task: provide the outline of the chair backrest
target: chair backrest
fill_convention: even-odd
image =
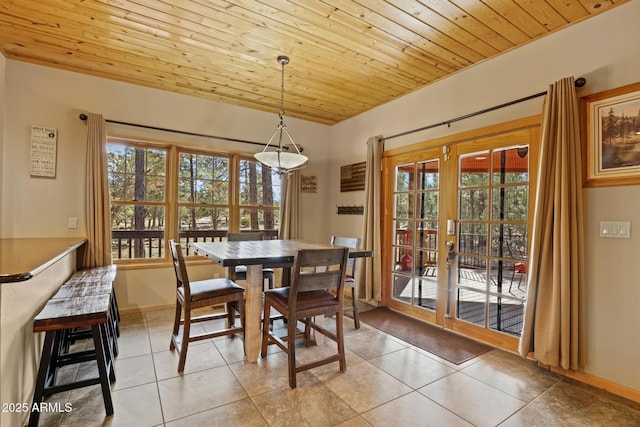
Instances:
[[[182,252],[181,245],[174,240],[169,240],[169,245],[172,258],[173,265],[176,277],[176,288],[183,287],[184,291],[185,299],[190,299],[190,290],[189,281],[187,273],[186,266]]]
[[[262,232],[244,232],[240,233],[227,233],[227,241],[248,241],[263,240],[264,236]]]
[[[292,273],[291,286],[289,294],[290,307],[294,305],[298,293],[319,290],[337,289],[336,296],[336,300],[342,303],[343,295],[348,256],[348,249],[343,247],[342,248],[320,249],[300,249],[296,251]]]
[[[331,245],[342,246],[349,248],[358,249],[360,248],[360,238],[354,237],[349,237],[331,236]],[[347,275],[353,277],[355,274],[355,258],[349,258],[347,265]]]

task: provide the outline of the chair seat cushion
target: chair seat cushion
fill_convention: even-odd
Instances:
[[[302,311],[324,307],[334,306],[338,306],[339,304],[334,294],[325,290],[316,290],[318,291],[301,292],[298,294],[297,307],[298,311]],[[264,292],[265,296],[274,300],[272,304],[273,305],[287,306],[289,297],[289,287],[283,287],[270,290]]]
[[[247,267],[243,265],[238,265],[240,266],[236,266],[235,269],[236,274],[239,273],[245,273],[245,275],[247,271]],[[274,270],[270,268],[266,268],[262,270],[264,275],[268,273],[273,274],[274,272]]]
[[[244,292],[244,288],[233,281],[225,278],[213,279],[191,282],[190,281],[191,296],[191,300],[195,301],[218,297],[235,293],[240,293]],[[184,299],[184,287],[178,288],[178,292]]]

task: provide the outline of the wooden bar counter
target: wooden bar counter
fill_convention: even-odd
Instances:
[[[28,238],[0,239],[0,402],[7,405],[5,411],[0,411],[0,426],[17,426],[26,421],[29,414],[19,411],[22,404],[31,404],[43,339],[39,334],[33,334],[33,319],[59,287],[75,272],[77,264],[77,253],[87,239],[77,238]]]
[[[85,238],[16,238],[14,239],[0,239],[0,283],[4,283],[28,280],[35,276],[60,259],[77,249],[84,244]]]

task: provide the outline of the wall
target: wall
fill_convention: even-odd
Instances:
[[[566,76],[585,77],[588,85],[577,93],[582,96],[639,81],[640,58],[637,54],[637,44],[640,34],[637,18],[640,14],[640,2],[634,1],[500,56],[486,61],[406,96],[334,126],[331,131],[332,161],[330,176],[332,203],[360,204],[364,201],[364,193],[339,193],[339,166],[366,159],[366,139],[377,134],[388,136],[433,124],[546,90],[549,84]],[[587,218],[586,281],[587,373],[640,392],[640,371],[636,365],[640,357],[640,348],[636,328],[640,321],[640,289],[633,263],[640,251],[640,186],[585,189]],[[385,149],[408,145],[541,113],[542,97],[443,127],[385,141]],[[599,237],[599,222],[606,220],[632,221],[631,240],[607,240]],[[344,219],[330,210],[330,233],[348,235],[361,228],[361,221],[355,218]]]
[[[31,403],[44,339],[44,333],[33,334],[33,319],[39,312],[45,303],[70,276],[76,269],[76,252],[72,251],[27,281],[0,284],[2,297],[0,308],[0,335],[1,339],[0,358],[0,370],[2,377],[0,384],[0,400],[3,404],[14,403]],[[0,426],[21,426],[27,415],[22,411],[9,411],[5,410],[0,412]]]
[[[5,101],[4,103],[5,83],[5,79],[6,59],[0,54],[0,225],[2,222],[2,215],[3,183],[3,176],[2,172],[3,168],[4,150],[4,110]],[[0,384],[4,384],[4,373],[0,368]],[[0,338],[0,359],[4,347]],[[2,298],[2,293],[0,290],[0,308],[1,310]],[[3,402],[2,396],[2,392],[0,388],[0,402]],[[2,235],[0,232],[0,238]]]
[[[7,60],[0,54],[0,226],[2,223],[3,213],[2,205],[3,206],[3,165],[4,161],[1,160],[5,158],[4,149],[4,143],[5,139],[4,135],[5,127],[4,125],[5,121],[5,103],[6,73],[6,68]],[[2,236],[1,229],[1,225],[0,228],[0,237]]]

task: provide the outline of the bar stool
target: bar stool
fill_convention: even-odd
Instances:
[[[113,282],[91,282],[69,281],[62,285],[52,299],[82,297],[92,295],[111,294],[109,310],[110,308],[110,315],[106,327],[109,347],[114,356],[118,355],[117,337],[119,336],[119,331],[117,318],[119,313],[115,303]],[[71,344],[80,339],[89,339],[93,336],[90,328],[75,328],[63,330],[63,351],[68,352]]]
[[[97,384],[101,385],[106,416],[114,414],[109,382],[115,381],[115,372],[113,364],[113,354],[108,343],[107,326],[111,310],[111,293],[76,297],[50,299],[43,309],[34,319],[33,332],[45,332],[44,344],[37,377],[29,422],[30,427],[38,425],[40,412],[32,409],[39,407],[45,397],[61,392]],[[85,362],[96,359],[99,374],[98,377],[61,384],[56,384],[58,367]],[[94,349],[64,354],[62,331],[77,327],[91,327]]]

